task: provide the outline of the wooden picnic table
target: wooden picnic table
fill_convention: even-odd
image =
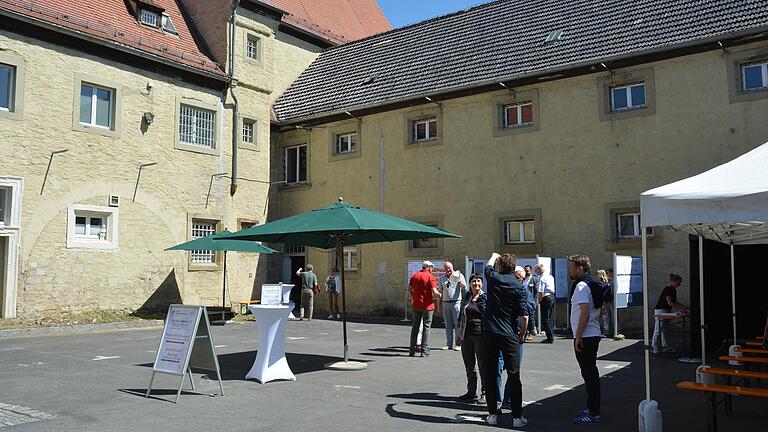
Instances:
[[[719,360],[728,361],[736,361],[746,363],[764,364],[768,364],[768,357],[761,357],[743,356],[737,357],[739,356],[730,356],[724,355],[719,357]]]
[[[747,354],[768,355],[768,350],[760,348],[735,348],[735,351]]]
[[[717,432],[717,405],[726,401],[726,414],[730,414],[728,399],[731,395],[751,396],[755,397],[768,398],[768,389],[724,385],[689,382],[679,382],[676,386],[677,388],[701,392],[705,393],[705,398],[707,405],[707,410],[711,413],[707,417],[707,432]],[[717,401],[717,394],[727,395],[722,402]]]

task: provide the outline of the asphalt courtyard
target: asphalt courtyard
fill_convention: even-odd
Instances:
[[[198,391],[184,391],[178,405],[173,403],[178,377],[158,374],[151,399],[143,397],[150,379],[152,363],[162,332],[160,328],[0,339],[0,430],[17,431],[374,431],[407,431],[490,430],[483,422],[486,412],[483,406],[459,402],[455,397],[465,392],[465,379],[460,352],[435,350],[429,358],[407,357],[408,325],[395,319],[378,321],[359,320],[348,323],[351,358],[369,363],[365,371],[329,371],[322,366],[342,356],[341,322],[317,319],[287,322],[285,343],[288,363],[298,379],[294,382],[272,382],[264,384],[243,379],[255,359],[258,343],[255,323],[249,322],[211,327],[223,378],[225,396],[218,396],[218,383],[204,374],[194,373]],[[570,421],[583,408],[585,399],[584,388],[572,350],[572,340],[558,339],[554,345],[526,343],[523,361],[524,415],[529,421],[527,431],[567,431],[576,430],[638,431],[637,405],[644,396],[641,342],[636,340],[614,341],[605,339],[600,346],[598,367],[602,376],[603,426],[577,426]],[[674,388],[677,381],[693,380],[695,365],[677,363],[674,355],[652,359],[652,388],[663,412],[666,431],[705,430],[706,409],[704,395]],[[763,431],[766,417],[766,400],[736,398],[733,417],[719,416],[721,431]],[[432,328],[432,342],[439,347],[445,340],[443,328]],[[511,414],[501,415],[498,427],[511,429]]]

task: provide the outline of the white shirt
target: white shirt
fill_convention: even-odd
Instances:
[[[589,304],[589,320],[581,337],[598,337],[602,336],[598,319],[600,312],[600,308],[595,308],[590,289],[588,285],[584,282],[579,282],[575,288],[571,300],[571,329],[575,338],[579,324],[581,312],[581,304]]]
[[[458,271],[454,269],[454,273],[458,276],[459,281],[456,283],[451,282],[447,277],[443,276],[440,280],[441,292],[443,301],[461,301],[462,291],[467,288],[466,281],[464,276]],[[461,288],[458,288],[460,284]]]
[[[555,296],[555,284],[553,276],[549,274],[545,273],[540,277],[538,278],[537,285],[537,292],[543,296],[550,295]]]

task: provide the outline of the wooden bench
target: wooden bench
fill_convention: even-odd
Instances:
[[[747,341],[745,344],[745,345],[750,346],[758,346],[758,347],[762,346],[762,342],[754,341]]]
[[[735,351],[747,354],[768,355],[768,350],[767,350],[760,348],[736,348]]]
[[[736,361],[744,363],[764,364],[768,364],[768,357],[762,357],[740,356],[742,357],[724,355],[719,357],[719,360],[726,361]]]
[[[768,389],[712,384],[708,384],[684,381],[676,384],[677,388],[696,391],[704,393],[708,411],[712,414],[707,416],[707,432],[717,432],[717,406],[719,403],[716,395],[721,394],[728,396],[733,395],[750,396],[755,397],[768,398]]]
[[[248,311],[248,306],[254,304],[260,304],[260,300],[248,300],[244,301],[240,301],[236,303],[239,305],[239,311],[240,315],[245,315]]]
[[[747,371],[743,370],[733,369],[725,369],[709,367],[699,369],[699,372],[704,373],[715,375],[719,375],[736,377],[747,378],[764,379],[768,379],[768,372]]]

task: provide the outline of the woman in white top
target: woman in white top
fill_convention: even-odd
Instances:
[[[336,269],[329,269],[329,274],[325,282],[325,289],[328,294],[330,316],[329,314],[328,319],[341,319],[341,314],[339,313],[338,298],[341,291],[341,283],[338,275]]]

